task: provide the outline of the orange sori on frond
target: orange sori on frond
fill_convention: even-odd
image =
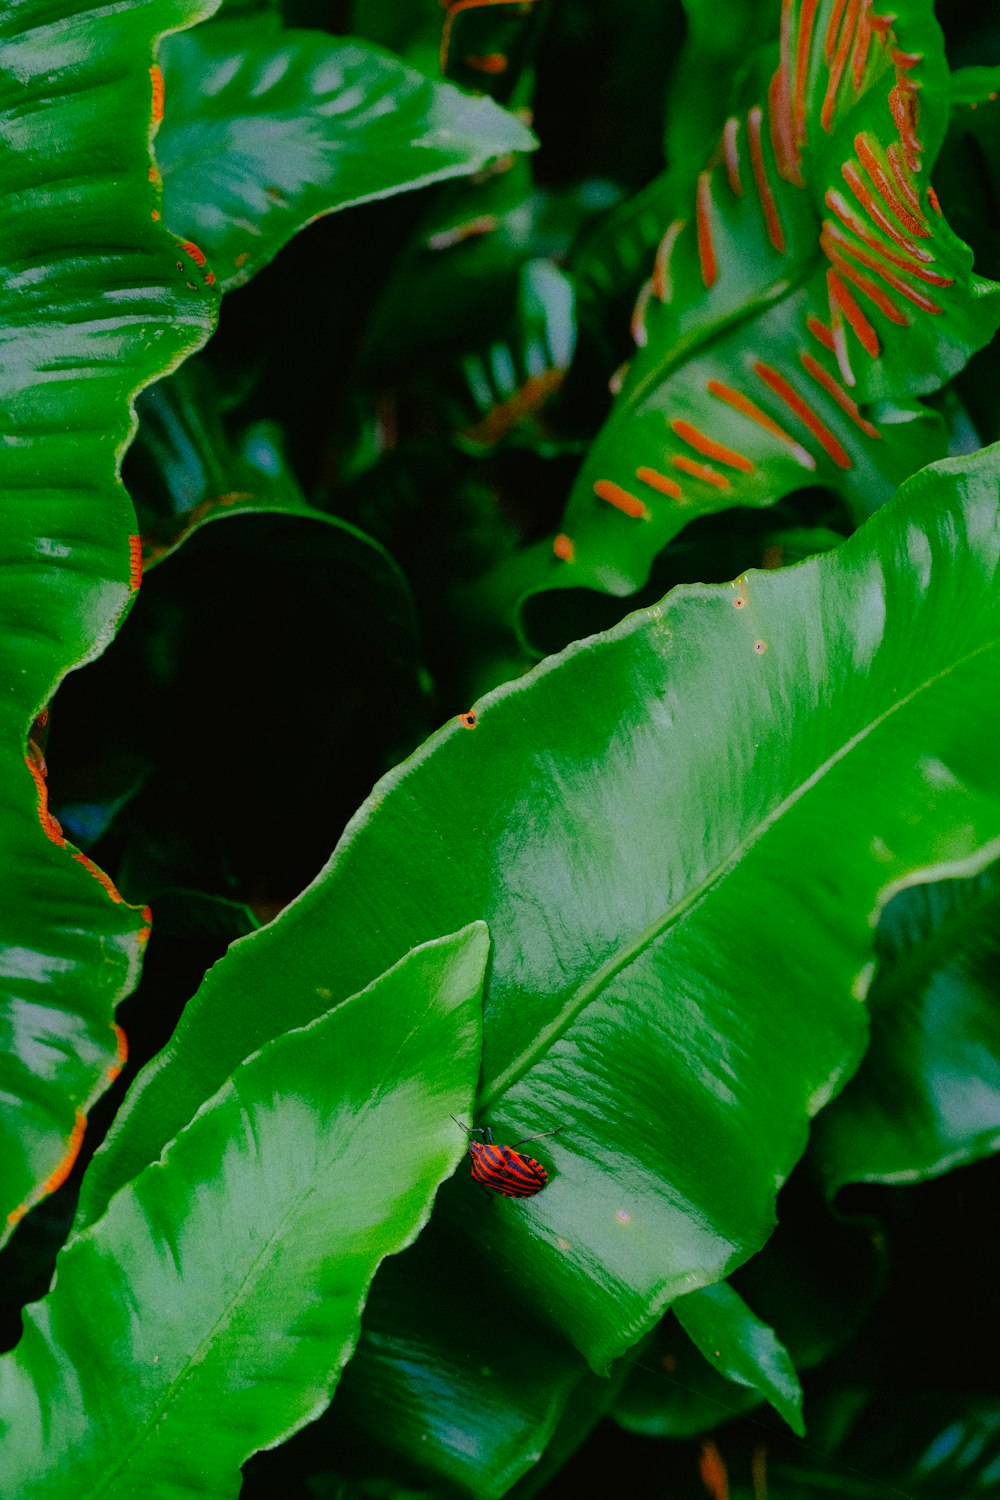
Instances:
[[[845,417],[867,441],[880,441],[882,434],[851,397],[859,354],[875,360],[882,350],[873,312],[899,328],[910,324],[914,311],[934,316],[944,311],[938,296],[955,281],[934,266],[933,229],[924,207],[941,212],[929,184],[921,196],[918,86],[911,75],[920,57],[897,47],[892,16],[877,13],[871,0],[833,0],[823,21],[820,0],[783,0],[778,64],[768,89],[767,112],[758,104],[725,122],[718,145],[696,183],[693,223],[696,264],[705,292],[711,294],[724,270],[719,244],[717,190],[757,205],[770,246],[778,256],[786,254],[787,236],[775,177],[804,192],[803,153],[817,124],[808,107],[810,98],[818,99],[818,129],[829,136],[867,90],[886,77],[888,112],[896,137],[884,146],[870,130],[857,130],[841,170],[842,186],[830,186],[822,197],[819,245],[827,263],[824,281],[827,320],[810,311],[804,317],[803,346],[793,352],[796,368],[780,370],[752,354],[746,366],[754,384],[749,391],[709,377],[704,392],[781,441],[804,468],[815,471],[822,459],[845,471],[853,466],[853,457],[831,426]],[[635,488],[621,477],[594,477],[593,497],[631,520],[651,520],[658,496],[666,496],[677,505],[704,501],[708,490],[731,491],[737,475],[754,473],[754,461],[730,441],[722,442],[685,417],[667,421],[678,448],[634,469]],[[640,291],[632,318],[633,339],[640,349],[648,344],[647,316],[675,295],[670,261],[691,220],[676,219],[668,225],[657,247],[651,275]],[[576,553],[565,546],[553,548],[557,558],[573,562]]]

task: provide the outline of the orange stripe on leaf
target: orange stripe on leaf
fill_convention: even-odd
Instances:
[[[837,32],[847,0],[834,0],[824,39],[823,53],[825,62],[829,64],[833,58],[835,52],[837,39]]]
[[[902,227],[917,237],[927,237],[931,232],[922,219],[918,219],[900,199],[882,168],[870,143],[863,132],[859,132],[854,139],[855,150],[862,166],[881,199]]]
[[[887,160],[894,183],[902,198],[915,216],[922,216],[920,201],[909,175],[910,169],[900,161],[900,146],[894,142],[889,145],[886,152]]]
[[[655,296],[662,302],[668,301],[672,295],[672,285],[670,275],[670,261],[674,245],[680,233],[685,227],[685,220],[675,220],[668,227],[657,247],[652,278],[652,288]]]
[[[816,462],[813,456],[788,432],[751,400],[742,393],[714,379],[707,381],[707,389],[710,394],[722,401],[788,445],[793,451],[795,456],[804,467],[815,471]]]
[[[793,136],[792,119],[787,76],[785,70],[779,67],[772,76],[767,93],[769,132],[776,165],[779,176],[787,182],[800,187],[804,185],[800,167],[799,156]]]
[[[682,454],[674,455],[671,461],[676,468],[689,475],[720,490],[728,490],[732,487],[729,478],[706,464],[699,463]]]
[[[840,276],[848,281],[862,293],[881,313],[897,326],[907,326],[910,320],[903,311],[898,308],[886,291],[858,270],[856,266],[821,236],[821,244],[831,263],[836,269]]]
[[[850,456],[834,434],[784,376],[762,361],[754,361],[754,371],[764,383],[795,415],[808,429],[821,445],[835,464],[844,470],[853,467]]]
[[[862,0],[856,33],[852,59],[852,79],[856,93],[861,91],[866,68],[873,29],[871,21],[872,0]]]
[[[785,239],[775,201],[766,172],[761,135],[762,112],[759,106],[754,106],[748,113],[748,140],[752,168],[770,241],[775,250],[782,254],[785,248]]]
[[[861,176],[857,167],[852,161],[844,162],[841,170],[845,181],[860,204],[878,227],[901,248],[915,255],[919,253],[919,249],[890,218],[875,199],[870,189]]]
[[[646,327],[646,314],[650,298],[653,291],[653,279],[648,279],[640,289],[633,311],[630,324],[630,332],[636,346],[640,348],[645,346],[648,341],[648,335]]]
[[[808,330],[822,346],[831,352],[835,352],[835,344],[832,332],[820,319],[813,314],[807,316],[806,325]]]
[[[793,123],[794,137],[798,147],[804,145],[806,138],[806,87],[810,52],[817,0],[803,0],[799,20],[798,42],[796,56],[795,87],[793,109]]]
[[[953,279],[927,268],[934,258],[924,247],[902,240],[909,254],[901,254],[887,246],[858,219],[842,194],[837,189],[828,189],[825,195],[826,204],[845,228],[887,261],[907,271],[912,275],[932,284],[942,286],[954,285]]]
[[[754,463],[744,455],[714,440],[687,421],[680,419],[671,420],[670,425],[675,434],[703,455],[743,472],[749,473],[754,471]]]
[[[698,252],[702,278],[706,289],[710,289],[717,279],[718,267],[713,238],[710,218],[711,200],[711,172],[703,171],[699,174],[696,198],[696,223]]]
[[[598,480],[593,487],[596,496],[628,516],[639,519],[649,519],[649,512],[642,501],[619,485],[609,480]]]
[[[114,903],[121,903],[123,899],[109,876],[82,852],[76,852],[71,856],[74,860],[82,865],[103,887]]]
[[[827,284],[832,313],[836,310],[840,311],[871,358],[877,357],[880,347],[876,331],[835,270],[831,269],[827,273]],[[848,383],[853,383],[853,377],[845,372]],[[836,323],[834,330],[836,338]]]
[[[53,1193],[66,1181],[76,1161],[85,1133],[87,1122],[86,1117],[81,1110],[77,1109],[75,1115],[75,1122],[64,1155],[55,1169],[43,1185],[44,1191],[49,1194]]]
[[[740,173],[738,139],[739,120],[734,116],[730,116],[725,123],[721,139],[722,155],[730,188],[737,197],[743,197],[743,188]]]
[[[862,416],[858,407],[848,393],[824,367],[808,352],[803,351],[800,355],[800,361],[806,371],[827,393],[865,435],[874,440],[880,440],[882,436],[878,428]]]
[[[157,126],[162,121],[164,109],[164,81],[160,67],[154,64],[149,69],[152,91],[152,101],[151,110],[153,127]]]
[[[143,572],[142,553],[142,541],[141,536],[134,534],[129,536],[130,562],[130,577],[129,582],[130,592],[134,593],[138,591],[142,581]]]
[[[113,1082],[120,1074],[128,1058],[128,1044],[126,1035],[123,1029],[116,1024],[112,1023],[116,1038],[116,1062],[108,1067],[107,1076],[109,1082]]]
[[[821,125],[826,132],[830,133],[838,95],[853,40],[858,17],[859,0],[848,0],[841,31],[830,67],[827,87],[821,109]]]
[[[793,122],[792,95],[792,36],[794,28],[795,0],[781,0],[780,38],[779,43],[779,65],[771,80],[768,92],[769,125],[779,174],[787,180],[802,186],[799,158]]]
[[[653,489],[676,500],[681,499],[683,493],[679,484],[672,479],[658,471],[643,465],[636,470],[636,478]]]
[[[825,221],[822,236],[824,243],[836,245],[843,254],[850,255],[861,264],[874,271],[891,287],[923,310],[938,315],[943,309],[924,293],[912,287],[885,263],[884,259],[861,248],[836,229],[829,221]],[[946,278],[934,278],[946,286],[951,284]],[[914,271],[915,276],[920,271]]]

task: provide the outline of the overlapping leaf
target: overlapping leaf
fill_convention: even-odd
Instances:
[[[985,1156],[1000,1146],[1000,871],[994,866],[972,879],[929,884],[901,892],[884,912],[878,934],[879,973],[871,991],[872,1041],[862,1067],[841,1096],[816,1121],[813,1149],[831,1191],[854,1181],[913,1182]]]
[[[800,1437],[805,1431],[802,1419],[802,1391],[789,1354],[770,1326],[760,1320],[727,1282],[720,1282],[678,1299],[674,1309],[679,1322],[710,1366],[739,1386],[748,1387],[766,1398]]]
[[[477,170],[491,157],[532,149],[537,142],[524,124],[486,99],[470,97],[451,85],[431,82],[376,45],[330,37],[321,31],[283,30],[274,15],[262,14],[213,24],[172,39],[164,49],[165,115],[156,153],[164,181],[166,223],[194,241],[209,260],[224,290],[237,287],[262,268],[299,229],[322,214]]]
[[[464,1146],[449,1116],[471,1105],[480,1060],[481,989],[490,940],[481,923],[408,955],[364,993],[303,1029],[279,1036],[242,1065],[164,1154],[113,1200],[103,1220],[72,1241],[59,1258],[56,1288],[26,1314],[22,1343],[0,1362],[0,1466],[8,1492],[32,1500],[70,1493],[79,1496],[236,1496],[240,1464],[252,1451],[279,1441],[323,1410],[357,1339],[361,1307],[376,1267],[417,1236],[439,1183],[454,1168]]]
[[[531,1203],[497,1203],[484,1233],[481,1201],[467,1182],[446,1193],[430,1228],[443,1246],[437,1283],[416,1286],[397,1310],[398,1337],[406,1339],[407,1305],[447,1298],[451,1280],[488,1280],[500,1330],[515,1303],[602,1368],[636,1341],[675,1297],[717,1279],[759,1247],[772,1228],[775,1189],[804,1147],[807,1122],[857,1064],[866,1042],[862,997],[870,970],[871,916],[895,884],[919,871],[976,869],[1000,841],[1000,785],[988,746],[999,726],[997,451],[943,466],[911,480],[895,504],[836,552],[780,573],[751,574],[729,587],[686,588],[487,698],[379,784],[318,881],[271,926],[239,945],[208,976],[165,1055],[137,1084],[83,1187],[81,1221],[87,1223],[197,1109],[204,1096],[275,1024],[269,996],[281,986],[284,1022],[309,1019],[320,987],[333,1000],[441,925],[483,916],[494,938],[479,1113],[509,1140],[563,1125],[544,1146],[553,1181]]]
[[[636,348],[611,416],[588,456],[568,505],[547,585],[630,592],[646,581],[653,556],[693,517],[735,505],[762,506],[797,488],[820,481],[840,491],[859,521],[885,500],[900,480],[944,449],[939,420],[913,398],[936,389],[988,340],[1000,319],[1000,295],[971,273],[971,255],[946,224],[927,180],[944,132],[944,60],[929,0],[909,0],[883,16],[866,0],[786,0],[776,70],[751,73],[743,107],[728,118],[717,149],[700,174],[693,202],[663,232],[632,320]]]
[[[94,657],[110,641],[139,581],[135,518],[116,464],[131,429],[130,397],[208,336],[215,305],[196,268],[162,230],[157,190],[149,181],[149,139],[160,89],[154,49],[163,31],[188,25],[211,9],[210,0],[127,0],[104,13],[71,1],[27,3],[5,9],[0,25],[0,192],[3,222],[0,383],[4,438],[0,451],[0,630],[4,643],[3,691],[0,695],[0,814],[4,900],[0,922],[2,1075],[0,1118],[0,1213],[6,1233],[32,1201],[63,1178],[77,1149],[89,1106],[118,1070],[121,1041],[113,1029],[114,1005],[134,984],[147,919],[122,902],[106,877],[70,847],[46,809],[45,770],[36,732],[24,757],[27,733],[66,671]]]

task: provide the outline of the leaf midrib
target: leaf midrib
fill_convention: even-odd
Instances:
[[[598,968],[563,1007],[557,1016],[538,1033],[534,1041],[480,1093],[476,1107],[477,1115],[485,1112],[545,1055],[591,1002],[599,997],[616,978],[640,958],[658,940],[699,905],[717,885],[724,881],[766,833],[834,768],[891,717],[948,676],[1000,644],[1000,637],[991,638],[918,684],[852,735],[755,825],[713,866],[697,885]]]
[[[817,236],[817,248],[805,261],[799,274],[790,280],[784,275],[730,316],[723,316],[700,336],[696,333],[686,345],[682,340],[671,346],[670,355],[665,361],[657,364],[637,384],[633,392],[625,392],[620,416],[631,416],[645,398],[651,386],[658,387],[673,376],[679,369],[703,355],[742,324],[754,322],[764,313],[786,299],[791,298],[822,268],[825,257],[819,248]]]
[[[307,1206],[319,1191],[318,1180],[322,1174],[319,1170],[305,1192],[291,1199],[271,1234],[263,1241],[258,1252],[248,1264],[237,1288],[147,1415],[130,1443],[115,1450],[115,1462],[100,1475],[94,1488],[88,1492],[88,1500],[101,1500],[124,1474],[132,1459],[154,1436],[159,1422],[212,1351],[217,1339],[225,1336],[258,1286],[261,1277],[287,1239],[289,1223],[303,1218]],[[340,1158],[349,1159],[351,1144],[370,1113],[376,1111],[378,1100],[373,1096],[362,1111],[353,1117]],[[394,1061],[403,1056],[418,1029],[413,1024],[396,1045]],[[244,1106],[243,1113],[254,1139],[254,1145],[259,1159],[260,1149],[251,1115]],[[415,1239],[423,1223],[415,1226],[400,1248],[404,1248]],[[383,1259],[392,1252],[387,1250],[378,1259],[372,1270],[372,1277]],[[167,1170],[165,1158],[153,1165],[153,1170]],[[360,1323],[360,1307],[352,1331],[356,1338]],[[394,1066],[386,1071],[386,1077],[398,1077]],[[371,1278],[361,1288],[363,1302]],[[337,1379],[347,1360],[334,1371]],[[122,1191],[131,1191],[130,1184]]]

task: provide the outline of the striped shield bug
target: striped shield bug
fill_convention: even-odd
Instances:
[[[514,1147],[494,1143],[491,1127],[471,1129],[470,1136],[480,1134],[481,1140],[469,1139],[469,1152],[473,1159],[471,1173],[473,1180],[485,1188],[503,1196],[516,1198],[529,1197],[538,1193],[547,1183],[548,1175],[544,1167],[534,1158],[519,1151],[517,1147],[542,1136],[558,1133],[563,1126],[517,1142]]]

